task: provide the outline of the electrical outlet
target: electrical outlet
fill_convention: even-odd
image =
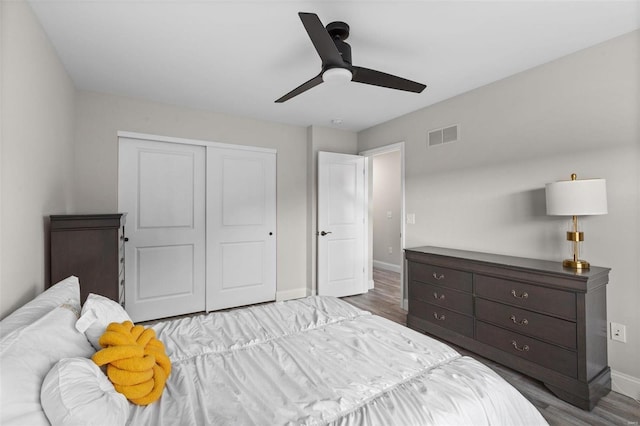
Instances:
[[[610,323],[611,333],[611,339],[614,340],[619,341],[623,343],[626,343],[626,326],[622,324],[612,322]]]

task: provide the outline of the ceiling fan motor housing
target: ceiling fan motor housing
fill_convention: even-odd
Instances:
[[[335,21],[326,25],[326,29],[329,34],[333,39],[338,38],[342,40],[346,40],[348,38],[350,29],[349,25],[347,23],[340,21]]]

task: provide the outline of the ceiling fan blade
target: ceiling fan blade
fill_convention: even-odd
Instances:
[[[417,93],[421,93],[426,87],[426,85],[413,81],[389,74],[367,68],[357,67],[352,67],[353,75],[352,81],[366,84],[373,85]]]
[[[314,46],[322,61],[323,68],[329,65],[332,66],[345,66],[344,62],[340,53],[331,37],[316,14],[311,13],[299,12],[299,16]]]
[[[318,85],[323,82],[322,72],[315,77],[302,84],[296,88],[275,101],[275,103],[282,103],[310,89]]]

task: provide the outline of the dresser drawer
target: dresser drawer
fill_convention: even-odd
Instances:
[[[577,356],[575,352],[542,342],[533,338],[509,331],[480,321],[476,321],[476,338],[477,340],[542,366],[559,372],[567,376],[577,378]]]
[[[472,273],[421,263],[413,262],[411,264],[411,279],[427,283],[434,284],[468,292],[472,291]]]
[[[453,290],[449,288],[429,284],[415,281],[412,281],[409,287],[409,295],[410,299],[418,299],[422,301],[430,303],[437,306],[449,309],[468,315],[473,315],[473,301],[472,294],[464,292]]]
[[[553,315],[568,319],[576,319],[576,301],[574,293],[542,287],[526,284],[521,282],[502,279],[480,275],[475,275],[475,294],[482,297],[503,302],[530,310]]]
[[[576,323],[544,315],[507,305],[478,298],[476,298],[475,303],[476,318],[483,321],[492,323],[511,330],[537,338],[572,349],[576,349]]]
[[[409,314],[418,317],[435,324],[448,329],[469,337],[473,337],[473,318],[469,316],[463,315],[444,308],[417,300],[409,300]]]

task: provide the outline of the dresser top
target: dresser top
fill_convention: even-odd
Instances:
[[[115,219],[119,220],[128,213],[109,213],[107,214],[74,214],[54,215],[50,215],[50,220],[54,221],[75,220],[94,220],[111,219]]]
[[[83,214],[61,215],[50,215],[50,227],[51,231],[61,231],[75,229],[95,229],[118,228],[125,224],[126,217],[126,213],[112,213],[110,214]]]
[[[479,252],[431,246],[422,246],[424,247],[408,248],[404,251],[431,255],[442,256],[480,263],[489,264],[536,271],[542,271],[548,273],[562,275],[569,277],[577,277],[590,278],[602,274],[607,274],[610,268],[591,266],[589,270],[583,271],[563,267],[561,260],[555,261],[551,261],[518,257]]]

